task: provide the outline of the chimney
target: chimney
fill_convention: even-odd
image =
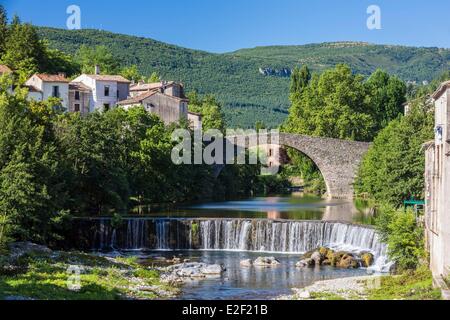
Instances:
[[[99,65],[95,65],[95,75],[100,75],[100,66]]]
[[[57,74],[61,77],[66,78],[66,73],[62,72],[60,72]]]

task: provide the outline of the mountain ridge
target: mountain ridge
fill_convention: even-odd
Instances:
[[[289,46],[290,45],[259,46],[252,48],[246,48],[226,53],[213,53],[201,50],[187,48],[144,37],[134,36],[93,29],[69,30],[45,27],[37,27],[39,35],[48,41],[51,47],[72,54],[83,44],[90,46],[101,45],[107,46],[123,65],[136,64],[142,73],[148,75],[154,71],[158,72],[164,79],[182,81],[186,86],[187,91],[196,90],[201,94],[213,93],[223,105],[227,121],[230,126],[252,127],[256,121],[260,120],[270,127],[274,127],[280,124],[286,116],[289,105],[289,78],[272,75],[263,75],[258,71],[262,68],[270,68],[275,70],[292,69],[297,65],[306,64],[315,72],[320,72],[339,63],[349,64],[353,71],[367,76],[379,67],[407,81],[430,81],[444,71],[450,69],[450,49],[431,47],[413,47],[398,45],[381,45],[364,42],[342,41]]]

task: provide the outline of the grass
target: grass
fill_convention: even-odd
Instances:
[[[21,258],[16,265],[24,268],[20,271],[10,274],[4,273],[0,275],[0,300],[12,296],[24,297],[41,300],[107,300],[130,299],[152,299],[159,298],[159,294],[152,291],[144,291],[138,290],[138,286],[156,286],[163,291],[174,294],[175,289],[160,283],[159,271],[146,269],[137,264],[135,259],[121,258],[112,260],[101,257],[79,253],[60,253],[52,255],[29,256]],[[72,290],[67,286],[75,280],[74,275],[67,269],[71,266],[81,266],[79,290]]]
[[[439,289],[433,288],[432,281],[432,273],[425,267],[421,267],[414,271],[408,271],[400,275],[381,277],[381,283],[380,288],[368,289],[368,299],[373,300],[441,300],[441,293]]]

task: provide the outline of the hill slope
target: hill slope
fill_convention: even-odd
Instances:
[[[42,37],[48,40],[51,46],[71,54],[75,53],[82,44],[90,46],[103,45],[108,46],[123,65],[137,64],[142,73],[147,74],[156,71],[165,79],[178,80],[185,83],[188,91],[194,89],[201,93],[214,93],[224,106],[228,124],[232,126],[251,127],[258,119],[270,126],[275,126],[281,123],[286,116],[289,104],[288,99],[289,77],[282,76],[277,73],[273,76],[264,75],[258,70],[269,68],[273,70],[291,69],[296,65],[305,63],[317,72],[340,63],[348,63],[354,71],[367,75],[377,68],[382,68],[406,80],[417,81],[430,80],[443,71],[450,69],[450,49],[445,49],[376,45],[349,42],[316,44],[299,46],[284,46],[260,47],[223,54],[216,54],[174,46],[150,39],[94,30],[80,30],[76,31],[39,27],[38,31]]]

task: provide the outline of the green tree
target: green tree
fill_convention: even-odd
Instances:
[[[4,47],[4,52],[1,59],[2,63],[7,65],[14,70],[20,70],[27,76],[28,76],[35,72],[43,71],[41,67],[45,64],[46,57],[45,54],[45,49],[43,44],[39,38],[35,28],[29,24],[22,24],[18,18],[14,17],[13,21],[9,27],[8,35],[7,36]]]
[[[358,193],[366,193],[377,200],[386,201],[396,206],[401,205],[403,201],[413,197],[418,199],[423,198],[424,179],[423,175],[425,156],[422,147],[423,143],[433,139],[434,116],[425,97],[412,103],[411,112],[406,116],[395,119],[384,129],[380,131],[373,144],[364,158],[360,167],[357,182],[355,186]]]
[[[402,104],[406,101],[406,84],[398,78],[378,69],[378,70],[371,75],[365,84],[368,90],[367,97],[367,103],[371,112],[376,125],[375,132],[377,132],[386,126],[391,121],[398,117],[397,116],[403,112]]]
[[[154,83],[162,81],[161,80],[161,79],[157,72],[153,72],[148,79],[149,84],[150,83]]]
[[[95,66],[99,66],[102,74],[114,74],[118,72],[118,68],[119,64],[110,51],[106,46],[101,46],[89,47],[85,45],[82,45],[77,52],[75,56],[76,61],[81,65],[81,69],[82,73],[92,74],[95,70]]]
[[[301,68],[295,67],[293,72],[291,76],[290,93],[291,101],[293,101],[299,98],[303,91],[307,86],[308,85],[310,80],[311,80],[311,73],[309,69],[305,64]]]
[[[188,94],[189,102],[189,111],[196,112],[202,114],[202,118],[203,130],[213,129],[217,129],[223,132],[225,129],[225,122],[223,113],[220,104],[218,103],[213,95],[208,95],[202,98],[201,99],[195,91]]]
[[[0,61],[5,49],[5,47],[6,41],[8,37],[8,20],[6,11],[2,5],[0,5]]]
[[[136,65],[130,65],[132,66],[125,67],[120,71],[120,75],[129,80],[134,82],[138,82],[142,80],[144,78],[143,77],[140,73]]]

